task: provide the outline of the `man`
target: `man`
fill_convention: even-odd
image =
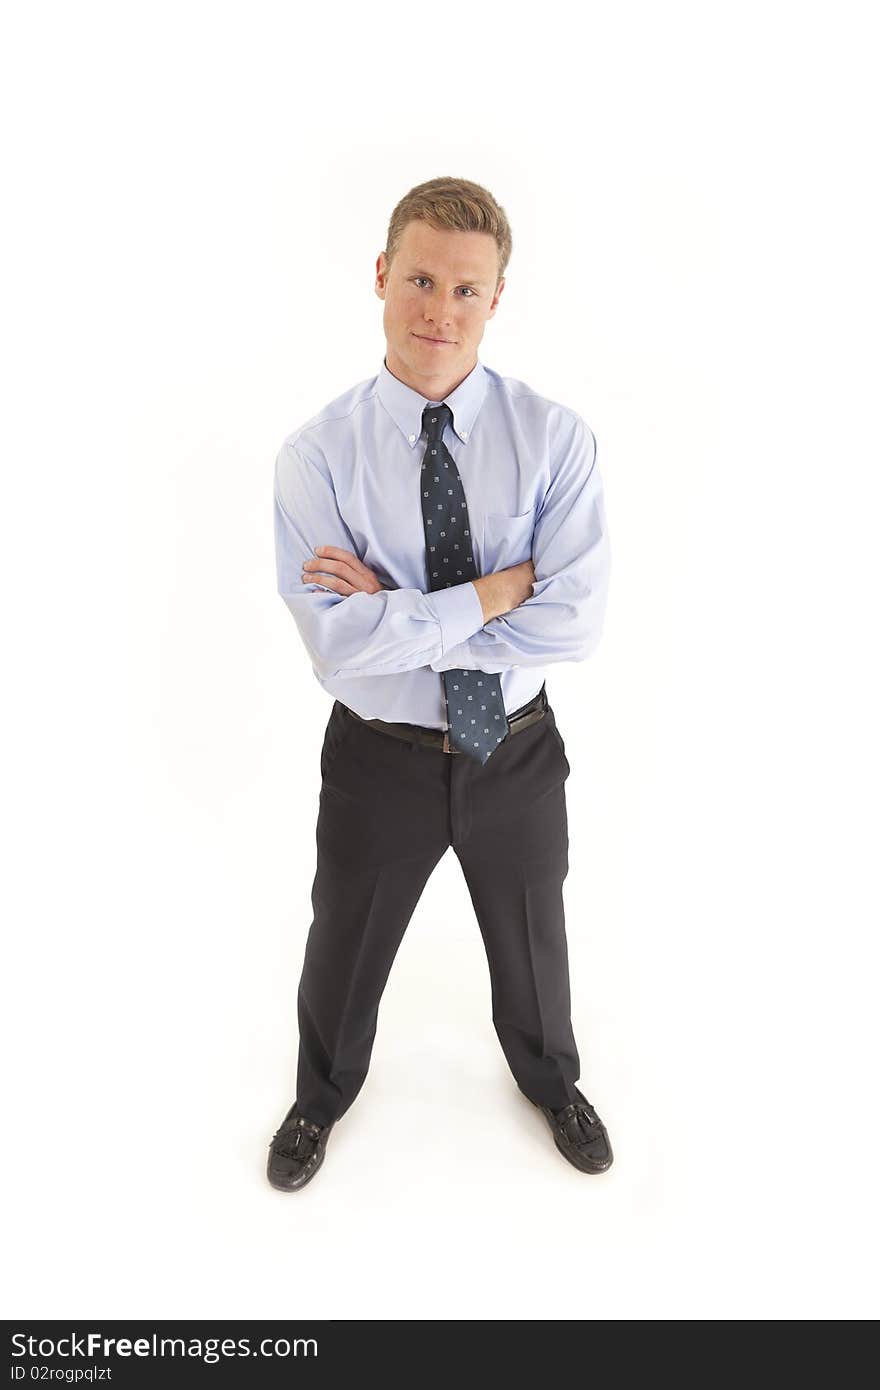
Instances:
[[[367,1075],[380,1001],[397,949],[428,878],[451,843],[462,866],[488,957],[494,1026],[518,1088],[544,1113],[558,1148],[581,1172],[607,1171],[613,1156],[605,1125],[576,1085],[581,1066],[572,1030],[562,886],[569,867],[565,783],[570,769],[545,688],[543,668],[553,662],[583,660],[600,639],[611,558],[594,435],[577,413],[482,365],[477,350],[501,297],[512,241],[506,216],[487,189],[466,180],[440,178],[415,187],[396,206],[376,268],[375,292],[384,302],[386,352],[379,374],[353,387],[287,437],[276,459],[274,509],[278,589],[292,613],[319,682],[335,699],[323,743],[312,920],[298,992],[299,1049],[296,1099],[269,1146],[268,1180],[281,1190],[300,1190],[321,1167],[330,1130],[355,1099]]]

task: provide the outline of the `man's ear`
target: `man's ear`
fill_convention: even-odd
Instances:
[[[503,278],[498,285],[488,313],[486,318],[491,318],[494,314],[496,309],[506,282]]]
[[[384,300],[387,281],[387,269],[384,252],[380,252],[376,264],[376,272],[375,291],[378,297]]]

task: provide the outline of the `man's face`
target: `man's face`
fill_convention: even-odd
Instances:
[[[495,287],[498,268],[498,248],[493,235],[485,233],[438,230],[418,219],[406,225],[390,270],[383,251],[377,259],[376,294],[385,301],[383,322],[387,346],[385,362],[391,373],[428,399],[438,400],[449,394],[474,367],[487,320],[493,317],[505,282]]]

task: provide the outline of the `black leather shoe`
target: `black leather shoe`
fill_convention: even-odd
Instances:
[[[295,1101],[270,1144],[267,1168],[267,1175],[270,1183],[279,1190],[290,1191],[299,1190],[313,1177],[322,1163],[328,1138],[333,1125],[320,1126],[300,1114]]]
[[[613,1163],[613,1153],[606,1129],[594,1108],[583,1094],[575,1087],[579,1100],[559,1110],[554,1111],[533,1101],[545,1116],[550,1126],[557,1147],[566,1159],[581,1171],[594,1174],[606,1171]]]

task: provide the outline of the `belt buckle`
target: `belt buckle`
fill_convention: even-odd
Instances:
[[[444,735],[442,749],[443,752],[448,753],[455,751],[451,746],[450,748],[448,730],[444,730]]]

